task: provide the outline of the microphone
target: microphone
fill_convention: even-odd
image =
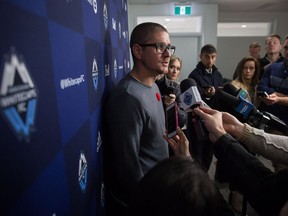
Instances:
[[[182,94],[180,96],[180,103],[179,107],[185,111],[190,112],[195,108],[200,106],[203,105],[208,107],[208,105],[203,101],[197,88],[197,85],[194,79],[190,78],[188,78],[183,80],[180,84],[180,89]],[[203,121],[200,117],[193,114],[192,115],[192,120],[193,128],[197,137],[197,140],[207,140],[208,134],[206,127],[204,125]]]
[[[247,98],[248,94],[246,90],[245,92],[245,90],[241,88],[237,90],[235,86],[230,83],[228,83],[223,86],[223,91],[229,94],[237,97],[237,98],[241,96],[243,98]]]
[[[228,104],[233,107],[236,112],[242,115],[248,124],[254,127],[261,129],[267,129],[267,127],[269,127],[277,130],[280,131],[286,135],[288,135],[288,128],[287,126],[282,120],[268,112],[261,112],[250,102],[240,96],[238,98],[231,95],[223,91],[221,91],[218,95],[220,100],[224,103]]]
[[[209,107],[202,99],[197,87],[195,80],[191,78],[188,78],[183,80],[180,84],[181,95],[180,96],[180,102],[179,104],[180,108],[188,113],[187,130],[186,130],[191,144],[189,148],[193,158],[200,164],[204,171],[208,172],[213,156],[213,150],[212,145],[209,139],[209,134],[204,124],[203,120],[198,116],[192,112],[194,108],[200,106],[204,106]]]
[[[259,112],[260,113],[254,105],[250,102],[241,96],[240,97],[236,97],[232,95],[227,93],[223,91],[220,91],[218,95],[220,100],[224,103],[227,104],[228,104],[233,107],[233,108],[236,112],[241,114],[245,119],[248,119],[253,115]]]
[[[180,96],[180,102],[179,107],[183,110],[187,112],[190,112],[195,108],[201,105],[203,105],[207,107],[209,107],[202,99],[197,87],[197,85],[194,79],[190,78],[186,78],[188,79],[184,79],[180,84],[180,89],[182,94]]]

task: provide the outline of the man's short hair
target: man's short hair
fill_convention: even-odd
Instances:
[[[273,37],[278,38],[281,44],[281,36],[277,34],[272,34],[268,36],[265,41],[265,46],[267,44],[268,40],[272,38]]]
[[[150,22],[146,22],[138,25],[134,28],[131,34],[130,41],[130,48],[132,48],[134,44],[143,44],[147,42],[150,38],[150,36],[156,32],[160,32],[163,31],[168,33],[167,29],[161,25],[157,23]]]
[[[217,51],[215,47],[211,44],[207,44],[203,46],[201,50],[201,55],[205,53],[210,54],[217,53]]]

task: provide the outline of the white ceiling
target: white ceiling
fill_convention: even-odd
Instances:
[[[288,13],[288,0],[196,0],[192,1],[182,0],[174,1],[176,0],[127,0],[129,4],[133,5],[134,4],[165,4],[174,2],[177,3],[190,3],[192,2],[196,4],[218,4],[219,11],[224,12],[247,12],[251,11],[260,12],[283,12],[287,11]]]

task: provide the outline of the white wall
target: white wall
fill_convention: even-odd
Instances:
[[[188,77],[188,74],[195,68],[197,63],[199,60],[199,54],[201,47],[205,44],[209,43],[213,44],[217,47],[217,31],[218,9],[218,5],[212,4],[207,5],[192,5],[191,14],[197,16],[202,16],[202,33],[199,37],[194,35],[190,39],[186,36],[179,36],[171,35],[170,41],[176,44],[176,53],[183,61],[183,67],[182,74],[180,78],[180,81]],[[172,16],[174,11],[173,4],[163,4],[159,5],[128,5],[128,13],[129,31],[130,33],[137,24],[137,16]]]

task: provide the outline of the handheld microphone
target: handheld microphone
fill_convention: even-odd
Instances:
[[[219,92],[219,99],[224,103],[228,104],[233,107],[236,112],[241,114],[247,122],[250,125],[257,128],[262,129],[272,128],[277,130],[281,132],[286,135],[288,135],[288,126],[285,124],[286,123],[274,115],[268,112],[261,112],[250,102],[242,98],[241,96],[238,98],[228,94],[227,93],[222,91],[223,92]]]
[[[181,93],[183,93],[180,96],[180,101],[179,107],[183,110],[187,112],[190,112],[195,108],[201,105],[208,107],[208,106],[202,99],[197,87],[197,85],[194,79],[190,78],[186,78],[188,79],[184,79],[180,84]]]
[[[229,94],[237,97],[237,98],[241,96],[243,98],[247,98],[248,94],[246,90],[245,92],[245,90],[241,88],[237,90],[235,86],[230,83],[228,83],[223,86],[223,91]]]
[[[196,80],[189,78],[183,80],[180,84],[181,95],[180,96],[181,101],[180,102],[180,108],[188,113],[187,120],[188,118],[187,125],[187,133],[191,144],[189,148],[193,158],[201,165],[204,171],[208,171],[209,168],[212,161],[213,155],[213,150],[212,145],[209,139],[209,134],[206,128],[202,119],[191,111],[195,108],[202,105],[209,107],[202,99],[197,87]]]
[[[208,106],[204,101],[203,102],[197,87],[197,85],[194,79],[190,78],[188,78],[183,80],[180,84],[181,93],[180,98],[181,102],[180,103],[180,108],[187,112],[191,112],[193,109],[202,105],[209,107]],[[192,116],[192,120],[193,128],[197,137],[197,140],[207,140],[208,134],[206,127],[205,127],[202,119],[194,114],[195,115],[190,115]]]
[[[224,90],[219,92],[219,98],[223,103],[228,104],[233,107],[233,108],[236,112],[241,114],[245,119],[249,118],[250,116],[258,112],[259,112],[255,106],[250,102],[242,97],[243,96],[237,97],[227,93],[223,91]]]
[[[167,87],[167,93],[168,97],[170,94],[174,94],[175,96],[175,87],[171,85]]]

